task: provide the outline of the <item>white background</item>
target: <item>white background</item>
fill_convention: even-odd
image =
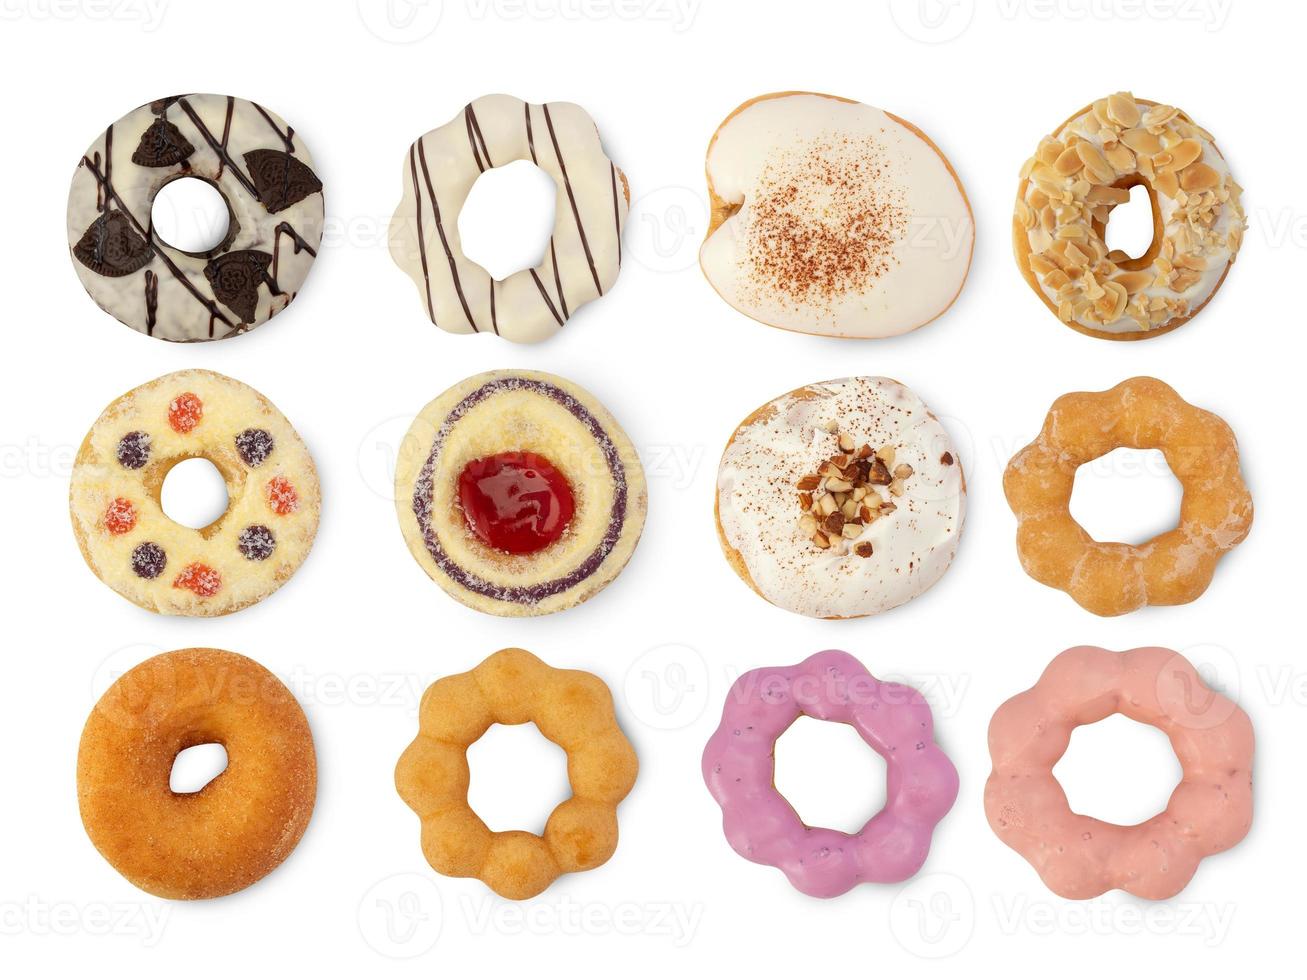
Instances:
[[[1014,977],[1054,964],[1068,977],[1165,970],[1194,976],[1264,970],[1292,955],[1301,929],[1304,675],[1299,632],[1303,494],[1300,303],[1307,235],[1301,124],[1303,5],[1199,0],[1038,0],[732,4],[711,0],[476,0],[334,3],[3,0],[0,51],[6,160],[1,182],[4,356],[0,359],[0,580],[5,626],[0,705],[0,968],[10,976],[88,970],[107,976],[274,974],[665,976],[669,973],[955,976],[999,963]],[[740,317],[714,296],[694,263],[705,224],[702,155],[716,124],[745,98],[799,87],[876,103],[922,126],[952,158],[975,207],[979,241],[968,287],[947,317],[909,337],[861,344],[787,335]],[[982,807],[988,717],[1063,648],[1082,643],[1186,649],[1252,714],[1258,737],[1255,827],[1237,849],[1207,861],[1177,900],[1150,905],[1117,893],[1085,904],[1060,901],[988,829]],[[107,124],[142,102],[186,90],[252,97],[282,114],[310,142],[334,227],[303,293],[284,318],[232,342],[179,348],[132,333],[98,310],[80,288],[63,241],[67,184],[82,151]],[[435,588],[405,550],[388,495],[388,454],[420,406],[471,372],[515,366],[555,371],[588,387],[614,411],[644,455],[652,499],[643,543],[617,583],[585,606],[542,621],[502,621],[466,610]],[[769,607],[737,581],[718,553],[711,513],[716,458],[736,422],[761,403],[800,384],[851,373],[892,375],[912,385],[950,425],[971,480],[969,523],[956,565],[930,594],[886,616],[849,623],[815,623]],[[291,418],[317,457],[327,502],[316,548],[292,582],[264,604],[219,621],[166,619],[134,608],[97,581],[80,559],[67,518],[68,465],[87,428],[111,398],[160,374],[192,365],[232,374],[264,392]],[[320,758],[318,806],[303,842],[284,865],[249,891],[218,901],[168,904],[135,890],[95,852],[79,823],[73,770],[82,722],[110,678],[151,653],[201,644],[252,655],[286,680],[307,709]],[[935,706],[939,738],[961,773],[961,791],[920,876],[905,886],[863,886],[831,902],[798,895],[776,870],[747,863],[727,847],[698,765],[731,679],[753,666],[790,663],[832,645],[854,652],[874,673],[919,684]],[[485,92],[586,105],[634,191],[625,270],[615,290],[538,348],[443,334],[425,321],[414,286],[393,266],[382,244],[409,142]],[[1035,434],[1051,400],[1068,390],[1105,388],[1133,374],[1154,374],[1229,421],[1239,436],[1258,514],[1251,538],[1224,562],[1210,591],[1193,605],[1099,620],[1021,573],[999,478],[1006,459]],[[639,782],[621,809],[621,845],[611,862],[520,905],[495,900],[479,882],[437,877],[420,856],[417,820],[393,792],[392,765],[416,730],[416,696],[426,684],[510,644],[605,677],[643,763]],[[1008,224],[1018,169],[1041,135],[1088,101],[1120,88],[1183,107],[1214,133],[1246,191],[1251,225],[1239,263],[1198,320],[1167,337],[1126,345],[1095,341],[1060,327],[1014,270]],[[1075,803],[1098,815],[1140,819],[1163,803],[1177,771],[1163,740],[1111,721],[1078,734],[1064,773]],[[537,821],[566,790],[560,754],[534,744],[530,729],[492,740],[474,755],[474,800],[498,826]],[[867,753],[826,755],[812,731],[782,739],[781,781],[810,820],[865,817],[883,796]],[[1100,522],[1156,530],[1176,498],[1135,459],[1100,468],[1099,495],[1076,503]]]

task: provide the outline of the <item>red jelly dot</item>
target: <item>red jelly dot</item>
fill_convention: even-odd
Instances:
[[[299,501],[298,494],[293,485],[285,477],[277,476],[269,481],[266,488],[267,497],[270,507],[276,514],[284,516],[292,513],[297,509]]]
[[[201,597],[212,597],[220,591],[222,583],[220,574],[214,569],[202,563],[191,563],[185,567],[173,582],[173,587],[186,589]]]
[[[170,425],[177,433],[186,434],[196,428],[203,416],[203,406],[201,400],[193,393],[185,392],[173,399],[169,406],[168,415]]]
[[[513,554],[528,554],[544,549],[562,536],[575,513],[575,501],[570,485],[560,472],[545,458],[529,452],[507,452],[474,460],[465,466],[458,483],[459,499],[468,525],[481,541],[493,548]]]
[[[130,532],[135,526],[137,522],[137,512],[135,507],[129,499],[118,497],[110,504],[105,513],[104,520],[105,526],[110,534],[119,535]]]

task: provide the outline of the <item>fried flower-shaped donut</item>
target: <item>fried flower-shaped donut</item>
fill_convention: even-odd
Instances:
[[[422,819],[422,851],[435,871],[453,877],[477,877],[500,896],[520,901],[541,893],[561,874],[589,870],[604,864],[616,849],[618,834],[616,807],[634,785],[638,767],[634,750],[617,724],[609,689],[601,679],[585,671],[554,669],[522,649],[506,649],[493,654],[472,671],[442,678],[429,687],[421,700],[418,735],[401,756],[394,776],[402,800]],[[548,819],[543,837],[522,831],[492,832],[468,805],[470,773],[465,751],[493,724],[519,725],[529,721],[567,753],[572,797],[558,805]]]
[[[1038,438],[1012,458],[1003,477],[1007,499],[1018,520],[1017,549],[1023,568],[1036,581],[1067,592],[1079,605],[1100,616],[1120,615],[1147,605],[1176,605],[1196,600],[1210,585],[1218,560],[1247,536],[1254,515],[1251,497],[1241,475],[1237,442],[1228,425],[1217,416],[1187,403],[1168,385],[1153,378],[1137,377],[1104,392],[1080,392],[1064,395],[1053,404]],[[1160,449],[1184,490],[1178,526],[1139,545],[1095,541],[1070,515],[1069,507],[1077,468],[1118,448]]]
[[[1246,836],[1252,821],[1251,771],[1255,736],[1249,718],[1235,703],[1208,688],[1188,660],[1167,648],[1144,648],[1118,653],[1095,647],[1078,647],[1063,652],[1048,665],[1035,686],[1002,704],[988,727],[993,770],[985,788],[985,809],[990,826],[1002,841],[1026,858],[1053,892],[1067,899],[1089,899],[1115,888],[1144,899],[1159,900],[1175,896],[1188,884],[1202,859],[1232,847]],[[1184,772],[1164,812],[1128,828],[1073,812],[1052,770],[1067,749],[1073,728],[1102,720],[1115,713],[1162,730],[1169,738]]]

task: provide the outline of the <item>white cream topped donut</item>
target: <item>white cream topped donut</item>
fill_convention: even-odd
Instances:
[[[302,138],[283,119],[258,104],[226,95],[188,94],[158,100],[138,108],[108,126],[85,151],[74,174],[67,207],[68,243],[80,281],[99,306],[128,326],[153,337],[176,342],[219,340],[253,329],[286,308],[303,285],[321,242],[324,219],[323,188]],[[229,222],[225,238],[203,253],[184,251],[161,240],[151,214],[156,195],[173,180],[202,179],[218,191],[228,208]]]
[[[403,164],[403,197],[391,221],[389,236],[392,259],[416,283],[426,315],[440,328],[456,334],[487,333],[528,344],[554,335],[581,305],[604,295],[616,282],[622,259],[621,235],[630,202],[626,177],[604,153],[594,121],[580,105],[556,102],[536,105],[505,95],[488,95],[470,102],[452,121],[423,135],[410,147]],[[481,173],[517,161],[530,161],[554,179],[557,186],[555,224],[542,265],[515,273],[500,282],[463,253],[457,218]]]
[[[919,596],[942,576],[955,555],[965,515],[965,482],[960,462],[944,427],[912,390],[889,378],[854,377],[814,384],[786,394],[757,410],[738,427],[722,456],[717,481],[717,519],[720,539],[731,567],[760,595],[783,609],[817,618],[851,618],[884,612]]]
[[[940,316],[956,299],[967,276],[974,244],[974,224],[966,195],[952,166],[929,138],[912,124],[874,107],[831,96],[809,93],[781,93],[753,99],[734,111],[718,129],[709,146],[706,168],[713,215],[700,255],[701,266],[711,285],[732,307],[763,323],[799,332],[851,338],[883,338],[909,332]]]
[[[1210,135],[1178,109],[1117,93],[1077,113],[1052,136],[1045,137],[1023,168],[1014,217],[1014,245],[1020,270],[1048,307],[1073,329],[1107,339],[1138,339],[1167,332],[1192,318],[1219,288],[1241,245],[1246,220],[1240,202],[1242,191]],[[1145,185],[1153,206],[1154,237],[1147,251],[1134,257],[1106,246],[1104,234],[1112,209],[1128,200],[1130,186]]]

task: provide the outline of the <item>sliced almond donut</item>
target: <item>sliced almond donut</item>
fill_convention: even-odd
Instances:
[[[786,92],[758,97],[737,108],[715,132],[708,150],[706,167],[713,218],[699,257],[709,283],[731,306],[762,323],[804,333],[853,338],[883,338],[911,331],[939,317],[957,298],[968,273],[974,242],[974,222],[960,179],[937,146],[914,125],[880,109],[833,96],[802,92]]]
[[[566,609],[591,597],[612,581],[628,561],[642,532],[647,506],[646,480],[636,451],[612,415],[591,394],[558,376],[532,371],[493,371],[467,378],[424,407],[401,446],[396,473],[396,500],[401,529],[414,557],[441,587],[469,607],[500,616],[540,615]]]

